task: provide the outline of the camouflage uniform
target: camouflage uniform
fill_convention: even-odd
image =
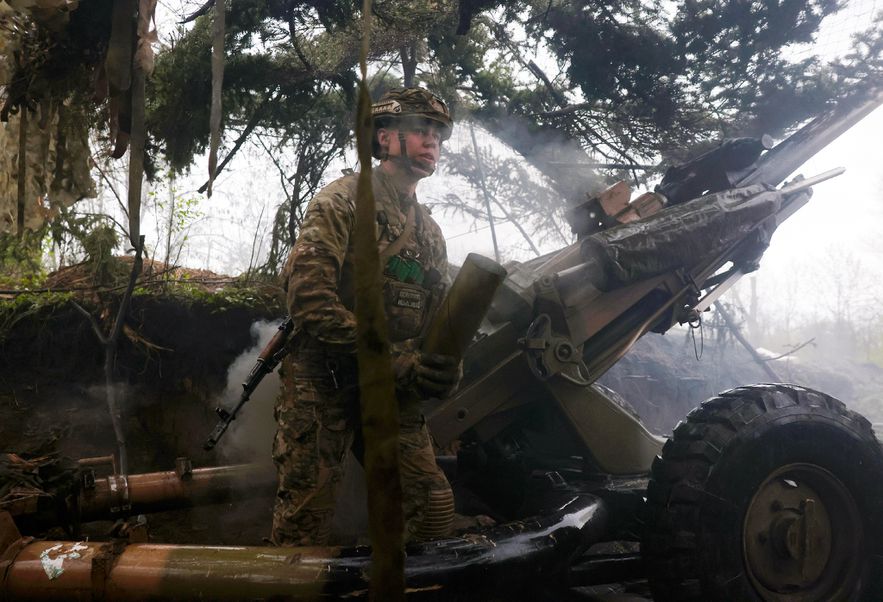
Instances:
[[[308,206],[298,238],[282,274],[287,280],[287,301],[295,326],[292,348],[281,368],[283,389],[276,406],[277,433],[274,443],[274,459],[280,479],[274,514],[272,541],[286,545],[321,545],[327,543],[335,502],[335,489],[342,476],[344,458],[351,446],[359,459],[361,450],[360,423],[355,354],[356,326],[354,314],[354,254],[351,234],[354,226],[357,175],[343,176],[320,191]],[[384,291],[394,362],[407,360],[408,350],[416,350],[423,324],[430,319],[430,305],[444,294],[447,265],[445,241],[440,230],[425,207],[396,190],[389,176],[378,169],[372,172],[377,215],[378,240],[381,252],[405,232],[411,206],[414,226],[404,245],[389,264],[398,277],[385,276]],[[454,497],[444,475],[437,465],[425,421],[416,404],[401,407],[399,440],[406,534],[409,539],[442,535],[449,529]]]

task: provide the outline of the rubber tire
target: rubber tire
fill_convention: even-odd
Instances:
[[[840,479],[855,500],[863,523],[864,548],[855,552],[856,561],[863,564],[849,588],[848,600],[882,600],[878,584],[881,525],[883,454],[869,422],[837,400],[822,393],[791,385],[753,385],[730,390],[701,404],[680,423],[653,464],[643,515],[642,552],[655,601],[738,601],[763,599],[746,573],[742,541],[744,514],[761,482],[779,467],[798,462],[821,466]]]

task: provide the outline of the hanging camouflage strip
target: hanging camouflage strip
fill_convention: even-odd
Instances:
[[[129,89],[131,85],[132,54],[134,29],[132,25],[132,17],[137,7],[136,0],[116,0],[113,7],[111,36],[105,61],[105,67],[111,94],[115,95]]]
[[[404,526],[399,449],[399,412],[390,357],[390,346],[381,288],[381,272],[375,223],[376,209],[372,184],[371,141],[373,134],[370,94],[368,90],[367,64],[371,33],[371,0],[363,0],[359,90],[356,132],[360,171],[357,187],[355,226],[353,235],[356,261],[355,270],[355,310],[357,327],[358,371],[369,521],[369,534],[372,546],[369,598],[372,602],[404,600]]]
[[[87,118],[82,107],[73,107],[71,101],[52,96],[54,80],[49,82],[42,70],[55,46],[54,40],[68,25],[70,12],[80,5],[76,0],[31,0],[26,3],[0,3],[0,88],[2,88],[0,121],[0,233],[19,232],[38,229],[57,214],[59,208],[69,206],[81,198],[95,196],[95,187],[90,175]]]
[[[211,198],[213,182],[217,168],[218,149],[220,145],[220,135],[222,111],[222,91],[224,67],[225,4],[224,0],[216,0],[214,16],[212,66],[212,93],[210,119],[210,141],[208,170],[209,176],[207,195]]]
[[[158,35],[155,22],[155,13],[157,4],[157,0],[139,0],[137,31],[138,39],[134,59],[134,63],[148,76],[152,74],[154,69],[154,55],[152,44],[158,43]]]
[[[144,162],[146,134],[145,114],[146,92],[146,79],[153,68],[153,55],[151,44],[156,38],[156,32],[149,30],[156,6],[156,0],[138,0],[138,11],[136,51],[133,55],[131,89],[131,130],[127,208],[128,212],[130,242],[137,251],[140,237],[140,219],[142,186],[144,174]]]

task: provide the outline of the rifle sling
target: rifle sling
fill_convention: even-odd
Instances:
[[[390,258],[398,254],[414,234],[416,218],[416,201],[410,205],[406,218],[405,226],[401,235],[380,252],[380,258],[381,266],[385,266]]]

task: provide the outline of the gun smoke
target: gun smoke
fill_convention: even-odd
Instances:
[[[224,458],[231,461],[260,463],[272,468],[272,447],[276,429],[276,424],[273,414],[274,404],[280,390],[280,382],[278,372],[273,372],[265,377],[230,427],[224,438],[218,445],[219,454]],[[277,331],[280,321],[262,321],[252,323],[250,330],[254,345],[241,353],[231,364],[227,372],[227,384],[217,403],[229,409],[236,403],[242,392],[242,384],[247,378],[259,354]]]

